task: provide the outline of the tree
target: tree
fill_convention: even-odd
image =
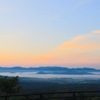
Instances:
[[[0,78],[0,92],[5,95],[17,93],[21,92],[21,86],[19,84],[19,77],[17,76],[15,77],[4,77]]]

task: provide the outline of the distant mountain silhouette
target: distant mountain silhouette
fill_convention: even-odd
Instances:
[[[40,67],[33,67],[35,68],[32,67],[28,68],[17,66],[9,68],[5,67],[0,67],[0,72],[36,72],[38,74],[73,74],[77,75],[78,73],[78,75],[89,74],[93,74],[93,72],[100,72],[100,70],[98,70],[94,68],[84,68],[86,67],[82,68],[70,68],[62,67],[54,66]]]

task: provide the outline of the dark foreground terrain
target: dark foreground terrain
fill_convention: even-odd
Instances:
[[[41,79],[35,78],[37,79],[33,78],[20,78],[20,83],[23,88],[24,93],[32,93],[36,92],[34,93],[38,92],[36,93],[44,92],[48,93],[49,92],[61,92],[76,91],[100,91],[100,80],[90,80],[78,81],[80,80],[75,81],[74,79],[64,79],[66,78],[62,79],[55,79],[57,78],[53,79],[52,78],[48,79]]]
[[[23,89],[21,93],[19,94],[15,94],[4,96],[1,95],[0,100],[100,100],[100,82],[99,78],[98,80],[79,80],[67,78],[51,78],[47,79],[33,78],[22,78],[18,79],[20,80],[20,85],[21,85]]]

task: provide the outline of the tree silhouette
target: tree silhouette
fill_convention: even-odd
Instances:
[[[19,84],[19,77],[17,76],[15,77],[4,77],[0,78],[0,92],[5,95],[17,93],[21,92],[21,88],[22,89],[20,85]]]

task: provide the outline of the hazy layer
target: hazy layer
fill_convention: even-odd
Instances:
[[[17,76],[22,77],[35,78],[67,78],[80,79],[100,79],[100,73],[95,74],[97,73],[94,74],[96,75],[66,75],[52,74],[36,74],[36,72],[17,72],[13,73],[7,72],[0,72],[0,75],[5,76]]]

